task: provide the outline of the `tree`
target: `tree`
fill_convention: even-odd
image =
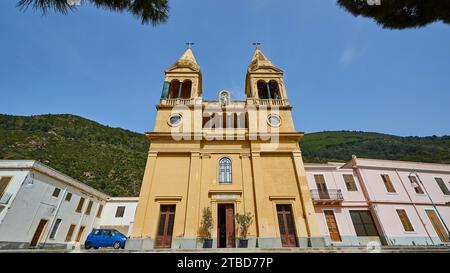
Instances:
[[[235,215],[235,219],[238,224],[239,228],[239,233],[240,237],[242,240],[246,240],[247,238],[248,230],[251,225],[253,221],[253,216],[251,212],[249,212],[247,213],[242,214],[236,213]]]
[[[450,0],[337,0],[338,5],[344,8],[355,16],[361,16],[373,18],[374,20],[385,28],[392,29],[400,29],[422,27],[431,23],[441,21],[447,24],[450,24]]]
[[[30,7],[36,10],[40,10],[44,14],[50,10],[53,10],[60,13],[65,14],[77,8],[76,6],[87,2],[92,4],[99,8],[120,12],[129,12],[141,20],[142,25],[150,23],[155,26],[159,24],[167,21],[168,15],[168,0],[20,0],[17,5],[21,10],[25,10]]]
[[[214,224],[213,223],[212,211],[210,207],[206,207],[204,208],[203,208],[201,225],[199,230],[199,234],[201,237],[205,237],[207,239],[211,239],[211,231],[213,227]]]

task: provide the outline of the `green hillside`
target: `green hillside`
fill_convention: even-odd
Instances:
[[[139,192],[146,161],[148,143],[143,135],[119,128],[113,128],[73,115],[44,115],[27,117],[21,116],[0,115],[0,159],[36,159],[64,173],[112,196],[137,196]],[[403,137],[374,133],[339,131],[307,134],[302,142],[302,148],[305,162],[345,161],[351,158],[352,153],[362,157],[430,162],[450,163],[450,136],[440,137]]]
[[[138,195],[145,166],[148,147],[148,142],[143,135],[118,128],[111,128],[77,116],[69,115],[45,115],[28,117],[0,115],[0,159],[35,159],[91,186],[113,196],[134,196]]]
[[[450,136],[436,137],[438,136],[422,137],[402,137],[377,133],[349,131],[332,131],[306,134],[302,142],[302,149],[305,162],[349,161],[352,155],[356,155],[360,157],[379,159],[384,159],[425,162],[444,163],[450,163]]]

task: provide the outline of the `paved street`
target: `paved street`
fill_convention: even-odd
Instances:
[[[109,248],[95,250],[73,249],[64,249],[60,250],[50,249],[29,249],[7,250],[0,250],[0,253],[18,252],[19,253],[225,253],[229,254],[234,253],[450,253],[450,246],[412,246],[396,247],[384,246],[382,247],[337,247],[315,248],[292,248],[246,249],[235,248],[211,249],[154,249],[141,251],[123,250],[117,250]]]

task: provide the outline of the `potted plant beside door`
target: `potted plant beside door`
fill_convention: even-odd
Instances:
[[[239,243],[238,247],[241,248],[247,248],[248,246],[248,240],[247,238],[248,230],[251,225],[253,221],[253,216],[250,211],[247,213],[241,214],[237,213],[235,214],[235,218],[239,228]]]
[[[212,212],[210,207],[205,207],[203,210],[202,215],[202,219],[199,234],[200,232],[200,235],[203,239],[203,248],[212,248],[212,244],[211,231],[213,227],[213,223]]]

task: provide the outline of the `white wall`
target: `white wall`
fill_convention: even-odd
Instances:
[[[47,246],[68,244],[65,241],[70,224],[76,224],[71,244],[75,241],[80,225],[85,226],[85,230],[80,241],[82,244],[90,231],[93,227],[98,227],[100,220],[96,218],[98,206],[106,201],[94,197],[54,178],[37,172],[33,170],[24,170],[10,171],[0,170],[0,176],[13,176],[13,180],[5,191],[9,192],[13,192],[14,196],[10,199],[7,209],[2,210],[2,216],[0,226],[0,241],[4,247],[6,242],[11,247],[26,247],[31,241],[37,227],[41,219],[47,219],[48,223],[41,237],[40,244],[46,242]],[[54,239],[48,238],[54,222],[58,218],[62,219],[61,223]],[[81,196],[86,198],[81,214],[75,211]],[[90,200],[94,201],[90,215],[86,215],[85,211],[89,201]],[[58,197],[52,197],[55,187],[62,189]],[[70,202],[65,201],[66,193],[71,191],[72,195]]]
[[[131,227],[134,221],[135,213],[138,201],[138,197],[134,198],[111,198],[106,204],[100,225],[103,227],[113,227],[111,228],[117,227],[118,230],[125,233],[125,235],[129,236],[131,231]],[[125,207],[125,211],[123,217],[115,217],[117,209],[120,206]],[[124,227],[128,227],[127,231],[124,230]]]

